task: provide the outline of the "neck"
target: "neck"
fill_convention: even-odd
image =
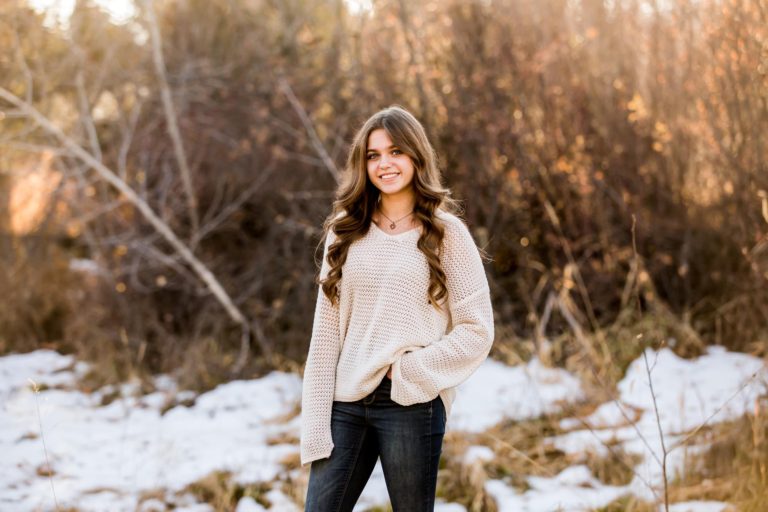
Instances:
[[[392,219],[398,219],[411,213],[414,209],[416,201],[414,197],[392,197],[382,195],[378,207],[382,214]]]

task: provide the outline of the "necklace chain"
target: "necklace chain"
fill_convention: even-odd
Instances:
[[[390,226],[389,224],[390,229],[394,230],[396,227],[396,222],[398,222],[404,219],[409,216],[413,213],[413,211],[402,217],[396,221],[394,221],[388,217],[384,214],[380,207],[378,209],[382,216],[383,216],[390,221]]]

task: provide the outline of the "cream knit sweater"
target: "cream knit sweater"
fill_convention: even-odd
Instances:
[[[301,427],[301,465],[329,457],[334,447],[331,431],[331,411],[333,401],[354,402],[370,394],[385,377],[388,367],[392,365],[391,399],[402,406],[430,401],[439,395],[449,416],[457,386],[466,380],[488,355],[494,338],[494,323],[488,283],[478,250],[464,221],[450,213],[438,209],[437,216],[445,225],[441,264],[447,278],[448,298],[441,301],[449,304],[439,312],[428,302],[429,268],[425,255],[417,248],[420,228],[393,235],[387,234],[372,222],[367,234],[350,246],[339,284],[339,304],[334,308],[319,286],[309,351],[303,377]],[[336,235],[330,230],[325,243],[320,279],[325,279],[329,270],[326,255]]]

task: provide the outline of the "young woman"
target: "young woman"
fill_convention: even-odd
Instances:
[[[465,223],[457,216],[458,209],[448,190],[442,187],[435,154],[419,121],[403,108],[394,105],[375,114],[365,122],[354,139],[332,211],[324,224],[325,242],[313,328],[303,382],[301,430],[301,465],[311,463],[305,511],[314,512],[352,511],[379,457],[394,512],[433,511],[438,467],[447,420],[457,385],[466,380],[488,355],[495,336],[489,288],[480,254]]]

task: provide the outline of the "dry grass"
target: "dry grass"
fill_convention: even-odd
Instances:
[[[271,504],[264,495],[272,489],[272,483],[260,483],[243,485],[233,482],[231,473],[224,471],[215,471],[207,476],[187,486],[184,491],[194,495],[198,501],[211,505],[216,512],[228,512],[234,510],[240,500],[245,497],[250,497],[266,508],[270,508]]]
[[[146,502],[151,501],[161,502],[168,508],[172,507],[172,505],[166,502],[167,498],[167,494],[165,490],[161,489],[151,489],[153,490],[148,490],[141,493],[138,500],[138,504],[145,504],[143,507],[136,507],[140,509],[146,508]]]
[[[504,478],[520,491],[527,490],[526,478],[530,475],[552,477],[572,464],[566,454],[547,443],[543,442],[544,438],[562,433],[558,416],[543,416],[539,418],[522,421],[505,421],[482,434],[481,438],[494,452],[496,457],[486,465],[490,478]]]
[[[634,467],[641,462],[642,457],[638,455],[626,453],[623,449],[618,446],[613,446],[607,455],[601,455],[591,452],[586,452],[584,463],[595,477],[606,485],[619,486],[630,484],[634,475]]]
[[[497,508],[494,500],[485,489],[485,485],[488,475],[483,462],[477,461],[470,465],[464,464],[462,459],[472,439],[470,437],[449,432],[446,436],[440,461],[436,494],[442,499],[448,502],[458,503],[464,506],[468,512],[496,512]]]
[[[639,456],[627,454],[618,447],[613,447],[610,453],[604,456],[591,453],[568,455],[541,441],[546,437],[557,435],[564,432],[559,427],[560,415],[552,415],[524,421],[511,421],[502,423],[484,433],[471,436],[457,433],[447,433],[438,481],[437,495],[447,501],[458,503],[466,507],[469,512],[496,511],[498,506],[485,489],[487,479],[502,479],[521,492],[528,490],[527,477],[532,475],[550,477],[575,464],[586,464],[596,478],[607,485],[627,485],[634,475],[633,468],[639,461]],[[493,450],[495,457],[489,461],[475,461],[470,464],[464,463],[463,458],[469,445],[486,445]],[[648,505],[632,498],[623,498],[604,510],[608,511],[629,510],[639,512],[650,510]]]
[[[0,237],[0,249],[2,253],[0,260],[0,292],[4,300],[0,311],[0,353],[15,352],[25,352],[41,348],[50,348],[64,339],[67,318],[74,312],[69,298],[78,288],[77,277],[69,270],[66,251],[46,242],[44,237],[31,237],[24,239]]]
[[[571,331],[565,331],[549,337],[545,353],[533,338],[517,338],[511,336],[496,343],[492,350],[492,357],[509,365],[523,364],[536,355],[548,366],[564,368],[578,377],[589,400],[577,407],[584,408],[595,407],[599,404],[614,397],[616,385],[624,376],[629,365],[640,356],[646,348],[658,349],[664,347],[671,349],[678,357],[689,358],[701,355],[705,347],[690,326],[662,308],[658,311],[640,314],[628,308],[617,316],[614,322],[595,334],[583,330],[578,336]],[[588,351],[584,346],[599,347]]]
[[[658,508],[654,505],[632,496],[624,496],[603,507],[594,509],[593,512],[657,512]]]
[[[684,473],[672,483],[671,494],[673,501],[696,499],[705,499],[726,501],[734,504],[741,511],[752,512],[765,511],[768,500],[768,418],[766,414],[768,407],[768,399],[764,398],[755,405],[755,414],[747,414],[736,420],[715,425],[700,434],[700,442],[704,442],[709,446],[703,453],[691,455]]]
[[[282,478],[282,482],[280,490],[298,506],[304,509],[306,495],[308,486],[309,471],[292,471],[292,469],[300,469],[300,457],[298,453],[293,456],[288,456],[280,462],[288,469]]]
[[[595,360],[587,360],[583,352],[571,353],[562,359],[562,366],[579,376],[587,393],[595,398],[605,400],[610,398],[616,385],[624,376],[629,365],[639,357],[646,348],[658,349],[669,348],[679,357],[688,358],[700,356],[703,352],[704,346],[699,338],[693,333],[688,325],[669,314],[646,313],[641,315],[625,310],[615,322],[604,329],[599,335],[593,334],[584,335],[590,339],[594,339],[592,343],[600,343],[599,339],[611,340],[605,344],[608,356]],[[567,354],[567,347],[575,345],[571,335],[565,334],[554,343],[555,347],[562,346],[561,352]]]
[[[522,421],[505,421],[474,438],[447,434],[436,493],[444,500],[462,504],[470,511],[496,511],[496,505],[483,486],[490,477],[503,479],[522,492],[527,489],[526,478],[533,475],[551,477],[573,464],[586,464],[597,479],[608,485],[622,485],[630,482],[637,459],[614,445],[606,457],[590,453],[567,455],[541,440],[564,433],[558,424],[563,417],[586,417],[600,403],[613,397],[616,383],[623,377],[627,367],[647,347],[668,346],[681,357],[698,356],[704,345],[691,327],[659,305],[641,315],[629,308],[619,314],[613,323],[596,333],[567,331],[551,339],[547,356],[551,364],[564,367],[581,378],[590,400],[563,406],[563,413]],[[700,434],[713,444],[705,455],[692,457],[686,473],[673,483],[670,496],[672,502],[696,499],[712,499],[737,503],[741,510],[759,510],[768,499],[768,488],[765,410],[762,414],[707,429]],[[142,394],[154,391],[149,366],[144,358],[146,347],[140,340],[129,339],[125,331],[108,332],[99,327],[108,316],[106,300],[103,310],[90,308],[88,315],[74,316],[66,324],[66,336],[89,341],[60,343],[57,348],[66,347],[92,363],[91,370],[79,384],[80,390],[87,391],[131,380],[140,381]],[[267,484],[244,486],[234,484],[227,473],[214,473],[189,486],[190,493],[219,510],[231,510],[243,496],[250,496],[267,506],[265,494],[273,485],[281,485],[285,493],[297,503],[302,503],[306,489],[305,473],[294,482],[291,470],[301,469],[297,454],[281,460],[289,479]],[[226,350],[211,336],[189,341],[173,372],[182,388],[204,392],[229,379],[235,352]],[[50,301],[44,311],[56,311],[57,300],[75,309],[94,302],[96,289],[83,282],[76,287],[71,283],[61,283],[42,271],[27,293],[30,301],[43,294]],[[540,353],[534,340],[516,340],[514,344],[499,343],[494,348],[494,357],[510,364],[519,364]],[[491,448],[496,456],[493,461],[464,464],[462,458],[469,444],[483,444]],[[643,512],[651,505],[627,496],[600,510]],[[276,369],[297,372],[301,369],[295,361],[281,359]],[[297,438],[287,435],[269,439],[269,444],[299,443]],[[267,370],[260,361],[254,361],[247,370],[248,375],[257,375]],[[277,422],[288,421],[300,412],[297,405]],[[43,317],[26,321],[40,329],[48,323]],[[69,295],[57,296],[49,287],[70,288]],[[51,263],[51,271],[62,272],[58,277],[67,276],[60,264]],[[655,302],[647,297],[653,291],[641,288],[646,304]],[[15,329],[6,316],[5,333]],[[106,395],[104,404],[120,395]],[[181,347],[177,339],[168,342]]]

